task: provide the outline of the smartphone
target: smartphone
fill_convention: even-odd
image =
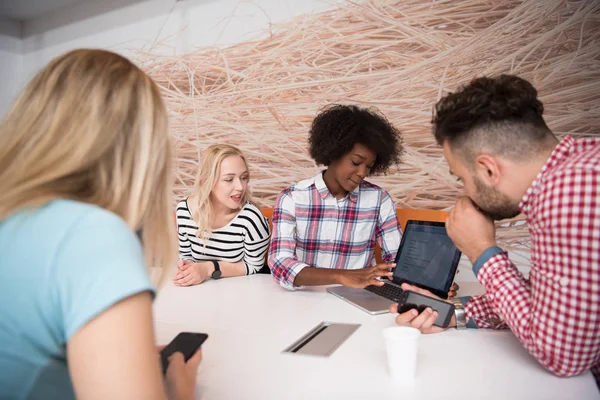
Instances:
[[[208,337],[208,335],[203,333],[181,332],[162,350],[160,354],[161,358],[163,373],[165,373],[169,362],[168,360],[171,355],[176,352],[180,352],[183,354],[185,361],[188,361],[195,353],[202,344]]]
[[[403,313],[415,308],[420,313],[424,311],[428,306],[433,310],[438,312],[438,316],[433,325],[444,328],[447,327],[454,313],[454,305],[450,303],[414,292],[413,291],[405,290],[401,296],[398,305],[398,313]]]

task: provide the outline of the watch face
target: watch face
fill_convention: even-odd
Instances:
[[[218,271],[214,271],[211,276],[214,279],[219,279],[221,276],[221,272],[219,269]]]

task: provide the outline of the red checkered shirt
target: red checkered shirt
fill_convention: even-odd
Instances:
[[[525,278],[504,253],[496,254],[484,263],[476,276],[486,290],[486,295],[471,298],[466,305],[466,314],[478,327],[498,329],[509,327],[525,347],[546,369],[559,376],[577,375],[591,369],[598,380],[600,349],[600,139],[575,140],[567,135],[555,148],[546,163],[521,200],[520,209],[526,217],[532,242],[530,278]]]

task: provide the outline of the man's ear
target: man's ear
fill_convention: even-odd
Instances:
[[[495,186],[498,185],[501,179],[502,171],[502,167],[498,159],[494,156],[487,154],[479,154],[475,159],[475,167],[477,176],[484,182],[491,186]]]

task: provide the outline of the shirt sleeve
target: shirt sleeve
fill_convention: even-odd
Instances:
[[[566,170],[551,177],[541,190],[536,211],[535,230],[530,281],[526,280],[504,253],[493,256],[480,269],[477,277],[486,289],[486,295],[467,303],[467,314],[477,319],[477,324],[495,314],[506,323],[526,348],[546,369],[559,376],[570,376],[579,374],[591,368],[598,360],[600,353],[600,242],[600,208],[597,200],[600,196],[600,173],[589,170]]]
[[[246,275],[257,273],[264,265],[265,261],[265,255],[269,246],[270,233],[268,221],[256,207],[252,206],[247,209],[248,211],[245,215],[241,217],[244,221],[245,226],[244,245],[244,261],[246,268]]]
[[[509,328],[494,310],[486,294],[479,296],[469,297],[467,302],[463,301],[467,317],[469,321],[467,327],[473,328],[504,329]],[[485,250],[482,254],[473,264],[473,271],[476,276],[485,263],[498,254],[507,254],[501,248],[494,246]],[[528,286],[529,284],[527,281],[525,281]]]
[[[401,238],[401,230],[399,225],[395,207],[390,195],[385,191],[383,191],[381,204],[375,232],[377,241],[381,249],[382,259],[383,263],[394,263]]]
[[[296,256],[296,228],[295,205],[290,191],[285,191],[280,194],[276,200],[273,215],[273,227],[272,238],[269,251],[268,263],[274,280],[286,289],[293,290],[299,287],[294,285],[294,281],[297,274],[308,265],[299,261]]]
[[[467,327],[472,328],[505,329],[509,328],[495,311],[486,294],[478,296],[474,296],[467,301],[465,305],[465,311],[469,321]]]
[[[66,341],[89,321],[123,299],[144,291],[151,291],[154,295],[154,289],[147,272],[141,244],[136,235],[121,218],[105,210],[96,208],[81,217],[70,229],[64,239],[56,256],[54,281],[62,320],[63,333]]]
[[[182,214],[184,213],[188,213],[187,207],[185,201],[182,201],[178,203],[176,211],[176,218],[178,239],[179,253],[179,258],[183,260],[195,261],[192,254],[191,243],[188,238],[185,230],[191,221]]]

